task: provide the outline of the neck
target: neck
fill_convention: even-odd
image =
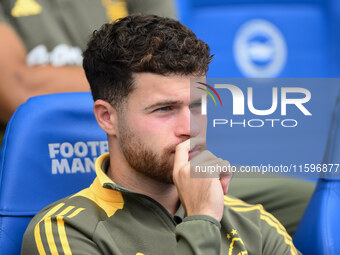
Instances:
[[[118,155],[114,153],[110,153],[110,167],[107,173],[108,177],[120,185],[128,189],[138,193],[143,194],[152,198],[162,205],[170,214],[174,215],[177,210],[179,206],[179,199],[178,195],[177,190],[174,184],[165,184],[148,177],[138,172],[133,169],[125,162],[124,163],[113,155]]]

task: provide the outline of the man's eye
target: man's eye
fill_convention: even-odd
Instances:
[[[190,105],[191,110],[193,108],[200,108],[202,104],[201,103],[200,101],[199,103],[195,103]]]
[[[155,111],[160,112],[167,112],[172,110],[174,108],[170,106],[164,106],[166,107],[162,107],[155,110]]]

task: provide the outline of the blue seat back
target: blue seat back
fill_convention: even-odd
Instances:
[[[336,0],[208,0],[176,0],[180,20],[192,29],[200,39],[204,40],[210,45],[212,53],[216,54],[209,73],[209,77],[326,77],[338,77],[340,72],[340,60],[334,56],[340,52],[340,36],[337,31],[340,23],[340,3]]]
[[[328,172],[321,175],[321,177],[318,181],[315,191],[294,236],[294,242],[296,246],[303,254],[316,255],[323,255],[321,254],[333,255],[340,254],[340,222],[339,218],[340,206],[340,149],[340,93],[339,93],[335,109],[333,115],[331,127],[328,140],[327,148],[324,159],[324,164],[328,164]]]
[[[108,151],[106,134],[101,130],[96,121],[93,112],[93,101],[90,93],[67,93],[42,96],[31,98],[16,111],[8,124],[1,148],[0,167],[0,245],[2,254],[19,254],[23,234],[31,218],[44,207],[53,202],[89,186],[95,177],[94,166],[94,160],[101,154]]]
[[[340,36],[338,30],[340,23],[340,1],[334,0],[183,0],[176,0],[180,19],[196,33],[199,38],[207,42],[211,48],[211,52],[215,56],[208,73],[208,78],[246,78],[250,77],[291,78],[312,78],[339,77],[340,73]],[[297,119],[300,124],[298,128],[283,128],[279,125],[274,128],[254,128],[237,125],[231,129],[229,125],[221,126],[222,131],[212,127],[212,123],[208,123],[208,134],[213,134],[208,145],[212,151],[221,157],[227,157],[232,164],[247,165],[259,165],[263,164],[280,165],[315,163],[321,163],[327,139],[332,109],[334,105],[336,96],[335,89],[326,82],[314,82],[309,86],[304,88],[311,90],[312,96],[311,100],[307,105],[313,116],[306,118],[299,112],[285,116],[272,115],[263,117],[279,119]],[[262,84],[253,86],[255,95],[254,104],[260,109],[268,109],[271,104],[271,96],[272,86]],[[301,87],[298,82],[277,81],[277,86],[284,85]],[[231,116],[226,111],[224,115],[219,114],[219,118],[232,119],[239,122],[244,119]],[[244,116],[245,120],[256,119],[260,117],[246,112]],[[241,88],[245,95],[248,84]],[[230,95],[222,102],[232,101]]]

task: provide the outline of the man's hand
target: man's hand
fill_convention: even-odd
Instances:
[[[188,216],[200,214],[208,215],[220,221],[223,215],[224,201],[224,195],[227,193],[229,182],[231,178],[231,174],[225,174],[218,176],[221,178],[214,178],[210,175],[202,176],[204,178],[192,178],[190,175],[190,167],[193,167],[197,165],[202,166],[228,166],[229,162],[215,157],[212,153],[206,150],[200,152],[196,149],[202,147],[204,143],[203,139],[190,139],[176,146],[176,150],[173,174],[173,179],[178,191],[179,196]]]

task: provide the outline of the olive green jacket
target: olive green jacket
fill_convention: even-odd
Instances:
[[[92,254],[137,255],[186,254],[184,255],[255,254],[277,255],[286,254],[299,254],[293,245],[291,237],[287,234],[283,226],[270,214],[265,211],[261,205],[249,205],[240,200],[226,196],[225,201],[224,215],[220,223],[208,215],[196,215],[186,217],[184,209],[181,205],[176,214],[172,215],[161,205],[150,197],[130,191],[116,184],[106,176],[103,170],[108,168],[109,162],[109,154],[104,154],[96,160],[96,169],[97,177],[89,188],[83,190],[76,194],[54,203],[44,209],[36,215],[30,223],[24,236],[21,254],[77,254],[81,255]]]

